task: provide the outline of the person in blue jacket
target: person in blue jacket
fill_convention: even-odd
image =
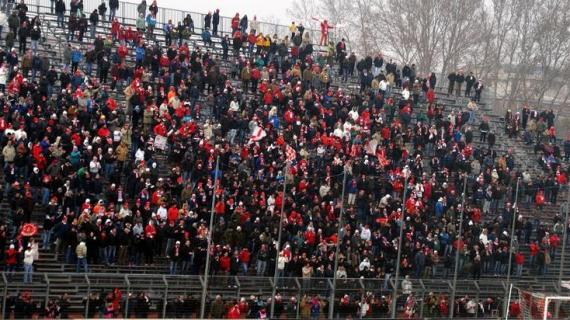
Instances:
[[[79,63],[80,62],[82,58],[82,54],[79,48],[77,47],[75,47],[71,53],[72,71],[74,72],[77,70]]]
[[[145,47],[141,44],[139,45],[138,45],[135,51],[136,57],[135,56],[136,62],[136,66],[138,67],[142,66],[143,63],[145,58]]]
[[[212,45],[211,34],[208,28],[205,28],[202,33],[202,41],[203,41],[205,45]]]

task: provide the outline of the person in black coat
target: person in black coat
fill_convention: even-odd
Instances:
[[[57,15],[57,26],[63,28],[64,28],[64,17],[66,10],[66,6],[64,1],[62,0],[58,0],[55,4],[55,11]],[[119,0],[114,0],[117,1]]]
[[[429,83],[429,87],[435,90],[435,89],[437,82],[437,78],[435,74],[435,73],[432,72],[429,77],[428,81]]]
[[[29,35],[29,26],[27,22],[24,22],[18,31],[19,41],[19,53],[22,54],[26,52],[27,46],[27,39]]]
[[[448,74],[448,95],[450,95],[453,93],[455,82],[456,77],[456,73],[453,71],[452,72]]]
[[[471,95],[471,90],[473,87],[476,81],[476,79],[472,72],[470,72],[468,76],[465,79],[466,84],[465,95],[466,97],[470,97]]]
[[[219,9],[216,9],[216,10],[212,16],[212,35],[217,36],[218,27],[220,20]]]
[[[211,26],[212,16],[211,12],[208,12],[208,14],[204,16],[204,29],[211,29]]]
[[[113,21],[113,20],[115,17],[116,11],[118,10],[119,6],[119,1],[117,0],[109,0],[109,6],[110,10],[109,21]]]
[[[456,74],[455,78],[456,88],[456,95],[459,96],[461,95],[461,91],[463,82],[465,81],[465,77],[462,71],[460,71]]]
[[[133,310],[136,318],[140,318],[143,319],[148,317],[148,314],[150,310],[151,301],[147,294],[143,291],[137,297],[135,301]]]

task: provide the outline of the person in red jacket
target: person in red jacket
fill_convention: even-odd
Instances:
[[[530,253],[530,263],[531,267],[534,267],[536,261],[536,257],[539,251],[539,247],[537,241],[534,242],[529,245]]]
[[[153,131],[155,135],[166,136],[167,136],[167,128],[164,122],[160,122],[154,127]]]
[[[549,238],[550,246],[550,252],[551,260],[554,260],[555,258],[556,250],[559,246],[561,241],[559,236],[555,233],[552,233]]]
[[[520,277],[522,276],[522,273],[524,262],[525,259],[523,254],[519,251],[515,254],[516,273],[517,276]]]
[[[174,223],[179,217],[179,211],[176,205],[177,204],[172,204],[172,206],[168,209],[167,214],[168,223]]]
[[[115,41],[119,38],[119,34],[121,27],[121,25],[117,19],[115,18],[112,23],[111,28],[111,33],[113,37],[113,41]]]
[[[230,268],[231,260],[227,252],[223,252],[225,253],[220,257],[219,264],[220,271],[222,271],[226,276],[229,272]]]
[[[232,18],[231,23],[232,33],[236,32],[239,28],[239,21],[240,23],[239,13],[236,13],[234,17]]]
[[[240,261],[242,268],[243,274],[246,275],[247,275],[248,271],[248,268],[251,257],[251,253],[250,253],[248,248],[243,248],[240,253],[239,256]]]
[[[241,315],[240,309],[238,304],[237,303],[229,309],[227,314],[227,318],[230,319],[240,319]]]
[[[8,274],[9,281],[16,270],[17,262],[17,257],[18,253],[16,249],[14,244],[10,244],[9,248],[5,253],[5,258],[6,270]]]
[[[334,28],[334,26],[330,25],[326,19],[321,21],[321,20],[318,19],[313,17],[313,20],[320,22],[321,35],[320,40],[320,46],[327,45],[328,41],[328,38],[329,30]]]

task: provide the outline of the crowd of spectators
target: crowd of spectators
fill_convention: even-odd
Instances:
[[[460,271],[477,279],[483,274],[506,274],[512,223],[516,223],[518,243],[534,241],[536,252],[526,260],[542,274],[554,256],[565,225],[558,220],[552,228],[534,226],[512,206],[518,178],[526,204],[556,203],[558,191],[566,188],[568,176],[552,133],[553,113],[528,112],[505,117],[507,134],[515,136],[522,128],[541,144],[539,161],[544,164],[540,175],[534,175],[511,152],[497,153],[494,132],[485,118],[476,119],[484,83],[470,72],[466,79],[461,71],[449,75],[449,93],[467,97],[451,107],[437,101],[435,73],[418,74],[414,65],[400,66],[380,55],[359,59],[348,53],[344,40],[313,45],[310,32],[298,25],[287,35],[262,35],[256,21],[235,15],[230,36],[219,31],[219,10],[204,20],[205,26],[196,26],[189,15],[182,21],[157,21],[158,3],[140,3],[135,27],[121,24],[115,14],[119,3],[109,1],[110,14],[107,20],[105,2],[86,19],[81,1],[73,0],[68,11],[62,0],[53,3],[59,30],[65,30],[69,42],[64,45],[62,65],[56,65],[38,47],[44,25],[38,17],[31,17],[23,1],[1,18],[10,29],[4,39],[7,50],[0,49],[0,128],[4,179],[3,196],[10,200],[9,224],[1,229],[0,250],[9,270],[21,265],[32,280],[34,257],[27,253],[29,238],[19,234],[23,223],[33,222],[41,224],[41,248],[61,254],[63,262],[77,264],[77,271],[88,271],[91,264],[153,265],[156,257],[168,258],[170,274],[201,274],[205,267],[208,233],[212,234],[211,275],[246,275],[312,278],[333,278],[335,241],[340,241],[338,278],[379,278],[388,290],[397,262],[404,277],[449,277],[458,249]],[[402,260],[396,261],[400,216],[404,214]],[[335,85],[344,81],[358,81],[361,91],[353,93]],[[101,34],[95,26],[107,22],[110,32]],[[275,248],[279,227],[283,229],[279,253]],[[214,230],[208,230],[212,203],[214,214]],[[458,235],[460,212],[464,215],[463,234]],[[43,221],[32,221],[35,210],[41,210]],[[84,37],[89,22],[92,26],[88,41]],[[202,45],[193,37],[201,29]],[[338,234],[341,209],[345,214]],[[473,139],[478,124],[480,140]],[[467,183],[466,194],[462,194],[464,179]],[[434,297],[434,307],[442,298]]]

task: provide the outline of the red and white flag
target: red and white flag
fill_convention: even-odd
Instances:
[[[259,126],[257,126],[253,131],[253,132],[250,138],[251,141],[259,141],[263,139],[267,134],[263,128]]]
[[[292,162],[296,160],[296,152],[294,148],[287,144],[286,149],[286,158],[288,162]]]

